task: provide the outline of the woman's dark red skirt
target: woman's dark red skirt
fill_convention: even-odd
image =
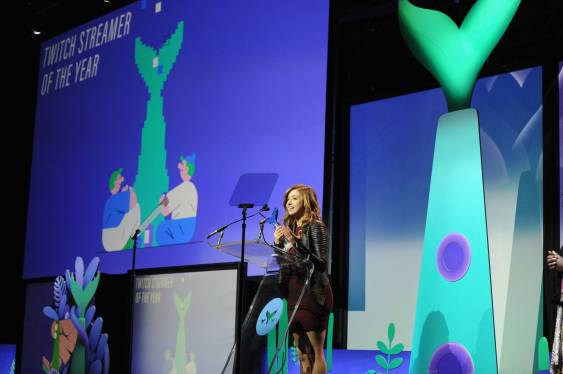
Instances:
[[[303,331],[321,331],[327,329],[328,318],[333,308],[333,296],[330,284],[325,285],[325,292],[326,296],[324,305],[320,305],[317,301],[309,288],[306,290],[290,327],[290,332]],[[297,303],[299,295],[304,285],[303,279],[296,275],[291,275],[288,279],[288,314],[290,318]]]

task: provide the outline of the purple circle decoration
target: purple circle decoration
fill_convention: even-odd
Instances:
[[[469,242],[465,236],[459,233],[453,233],[446,236],[441,242],[438,248],[437,255],[437,264],[438,270],[444,279],[451,282],[457,281],[464,277],[471,263],[471,250]]]
[[[474,374],[474,365],[469,351],[461,344],[453,342],[449,342],[442,345],[433,353],[429,367],[428,374]]]

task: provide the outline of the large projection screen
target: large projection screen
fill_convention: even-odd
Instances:
[[[25,278],[59,275],[78,254],[88,260],[96,255],[101,257],[101,272],[122,274],[131,267],[131,233],[145,221],[146,229],[139,238],[138,268],[230,262],[232,258],[209,248],[205,242],[207,234],[226,223],[241,217],[241,210],[228,204],[240,175],[247,173],[274,173],[280,175],[268,203],[281,209],[282,192],[295,183],[311,184],[319,193],[323,190],[326,70],[328,22],[328,0],[274,2],[221,0],[187,2],[179,0],[153,1],[142,0],[44,42],[41,46],[24,271]],[[258,236],[258,219],[248,221],[247,237]],[[225,240],[241,238],[239,223],[226,232]]]

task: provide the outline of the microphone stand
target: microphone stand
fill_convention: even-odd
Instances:
[[[259,234],[256,240],[258,242],[259,242],[263,235],[264,224],[265,224],[266,219],[264,219],[259,222]]]
[[[136,263],[137,241],[138,237],[141,233],[140,229],[136,229],[135,232],[131,238],[133,241],[133,252],[132,259],[131,276],[130,303],[131,301],[130,314],[130,333],[129,356],[129,368],[131,372],[132,361],[133,345],[133,332],[134,326],[133,319],[135,300],[135,287],[136,273],[135,275],[136,267]]]
[[[237,294],[239,302],[237,308],[237,319],[235,363],[236,373],[240,374],[241,358],[241,343],[243,318],[244,304],[245,304],[244,299],[245,292],[244,291],[244,283],[246,276],[245,247],[245,235],[246,227],[247,213],[247,209],[254,207],[254,204],[240,204],[238,208],[242,208],[242,231],[241,252],[239,270],[240,268],[240,276],[238,277]],[[254,216],[269,208],[265,205],[256,213],[251,216]]]
[[[244,283],[246,275],[245,248],[246,220],[263,212],[270,210],[267,204],[263,205],[258,212],[248,216],[247,213],[247,209],[254,207],[254,204],[239,204],[238,207],[242,209],[242,218],[236,220],[221,227],[208,235],[207,239],[221,232],[221,235],[218,244],[214,247],[218,248],[223,237],[224,230],[235,223],[242,221],[242,232],[241,253],[239,265],[239,275],[237,278],[237,318],[235,336],[236,336],[235,365],[235,373],[240,374],[240,368],[241,362],[240,351],[242,331],[244,304]]]
[[[132,266],[131,270],[133,277],[135,276],[136,264],[137,241],[139,234],[140,236],[141,231],[138,229],[136,229],[135,233],[134,233],[132,238],[133,242],[133,251]]]
[[[268,211],[270,208],[266,205],[265,205],[261,207],[259,211],[255,213],[245,217],[238,219],[227,224],[221,227],[209,234],[208,233],[207,239],[208,239],[215,235],[219,233],[221,233],[230,226],[234,224],[255,216],[259,214],[263,216],[262,213],[264,211]],[[255,205],[251,204],[242,204],[238,207],[244,206],[242,205],[247,205],[247,209],[249,206],[252,207]]]

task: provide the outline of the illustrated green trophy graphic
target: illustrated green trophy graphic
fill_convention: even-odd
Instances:
[[[191,291],[183,299],[174,292],[174,298],[175,306],[179,321],[176,339],[176,347],[174,359],[174,366],[176,370],[176,373],[184,373],[184,369],[187,363],[186,352],[186,333],[185,322],[188,310],[191,304],[191,298],[192,294]]]
[[[141,149],[138,161],[138,168],[135,183],[139,203],[142,208],[141,222],[145,220],[150,214],[148,207],[153,207],[157,204],[162,193],[169,190],[169,178],[166,167],[166,150],[165,146],[166,130],[166,124],[163,114],[163,102],[162,91],[165,83],[172,69],[182,45],[184,24],[180,21],[174,32],[164,43],[158,51],[144,44],[138,36],[135,41],[135,60],[138,70],[148,89],[149,95],[147,106],[147,113],[141,136]],[[156,215],[153,224],[154,229],[162,219],[162,215]]]
[[[478,115],[475,109],[469,108],[473,88],[482,65],[504,33],[519,6],[520,0],[477,0],[459,27],[444,13],[415,6],[407,0],[399,0],[399,22],[404,39],[416,58],[429,70],[442,86],[447,100],[449,112],[440,117],[437,129],[427,213],[410,368],[409,373],[439,373],[443,374],[468,373],[497,373],[489,259]]]

